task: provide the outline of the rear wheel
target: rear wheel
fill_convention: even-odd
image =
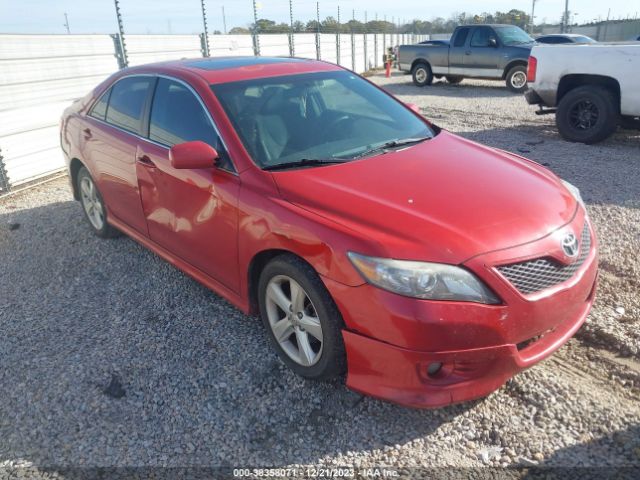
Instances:
[[[89,172],[85,167],[81,167],[77,175],[77,190],[80,196],[80,201],[82,205],[85,216],[90,226],[96,235],[102,238],[109,238],[118,236],[119,232],[107,223],[107,213],[103,199]]]
[[[509,70],[506,77],[506,85],[509,90],[516,93],[520,93],[524,92],[527,88],[527,73],[526,66],[522,65],[517,65]]]
[[[570,91],[561,98],[556,114],[556,123],[561,136],[569,141],[590,144],[599,142],[607,138],[616,130],[619,119],[619,114],[615,97],[608,89],[598,86],[581,86]]]
[[[346,369],[346,357],[342,334],[343,323],[340,313],[316,272],[306,263],[293,255],[281,255],[272,260],[261,273],[258,286],[260,314],[271,342],[283,362],[296,373],[309,379],[326,380],[342,375]]]
[[[421,86],[431,85],[433,78],[433,74],[430,66],[427,63],[421,62],[415,65],[412,70],[413,83],[417,86]]]
[[[464,77],[458,76],[446,76],[446,79],[448,83],[453,84],[458,84],[462,82],[463,78]]]

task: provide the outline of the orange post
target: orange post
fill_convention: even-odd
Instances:
[[[386,71],[385,75],[387,79],[388,78],[390,77],[391,67],[391,59],[388,58],[386,64]]]

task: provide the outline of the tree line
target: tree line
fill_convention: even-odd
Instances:
[[[280,23],[267,19],[261,19],[245,27],[235,27],[230,30],[229,34],[246,34],[254,32],[263,33],[313,33],[317,32],[326,33],[410,33],[423,34],[450,33],[459,25],[483,23],[495,23],[516,25],[524,29],[529,25],[530,16],[521,10],[513,9],[508,12],[482,13],[483,14],[453,13],[449,19],[438,17],[428,20],[415,19],[409,22],[398,25],[385,20],[373,20],[365,23],[358,20],[352,19],[346,22],[340,22],[332,15],[319,22],[314,19],[306,22],[296,21],[291,25],[284,22]]]

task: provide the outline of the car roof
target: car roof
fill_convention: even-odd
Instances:
[[[197,74],[210,84],[222,83],[268,77],[306,73],[341,70],[339,66],[326,62],[316,60],[291,57],[234,56],[223,57],[183,59],[173,61],[154,63],[128,69],[129,73],[143,72],[148,73],[156,70],[160,73],[187,71]]]

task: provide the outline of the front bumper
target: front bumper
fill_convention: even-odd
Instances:
[[[539,255],[540,248],[548,250],[549,245],[556,242],[554,235],[528,245],[476,257],[465,264],[488,283],[505,302],[501,305],[485,305],[463,302],[427,301],[408,298],[393,294],[367,284],[357,287],[349,287],[324,278],[325,283],[343,315],[346,327],[343,333],[348,363],[347,386],[353,390],[408,406],[433,408],[483,397],[500,387],[507,379],[549,356],[569,339],[583,324],[594,300],[597,276],[596,243],[592,233],[592,248],[585,262],[571,279],[546,291],[524,296],[498,274],[492,266],[507,263],[512,259]],[[442,364],[439,371],[431,376],[428,372],[429,365]],[[571,222],[582,226],[583,214]]]

